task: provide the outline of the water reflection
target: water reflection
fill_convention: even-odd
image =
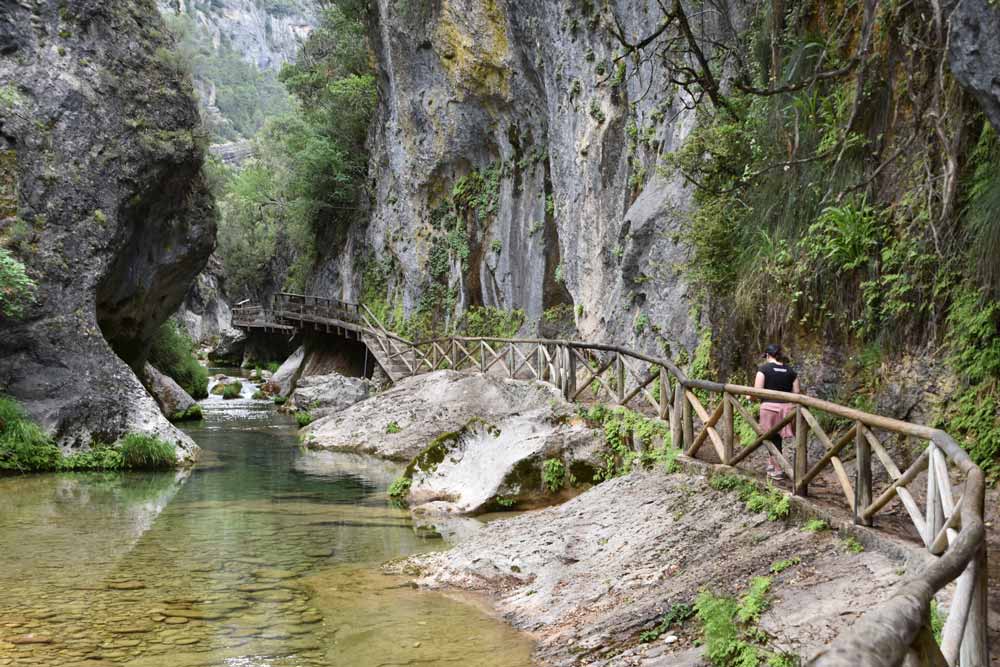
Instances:
[[[380,665],[385,664],[450,664],[516,667],[529,664],[530,642],[484,612],[441,595],[414,591],[401,580],[380,575],[376,565],[391,558],[443,547],[437,527],[416,528],[407,513],[388,504],[385,489],[399,468],[355,456],[305,452],[298,447],[290,418],[275,415],[270,403],[245,397],[228,401],[216,398],[205,401],[206,421],[188,429],[205,451],[206,463],[189,474],[76,474],[0,479],[0,551],[5,557],[0,573],[0,665],[134,665],[139,667]]]

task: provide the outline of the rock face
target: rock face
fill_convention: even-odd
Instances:
[[[218,364],[233,366],[239,366],[243,360],[247,337],[243,332],[236,329],[227,328],[221,332],[218,342],[209,353],[208,357],[211,362]]]
[[[231,328],[232,314],[223,286],[223,272],[221,261],[213,255],[206,270],[199,274],[186,296],[181,308],[175,316],[182,324],[190,337],[197,343],[204,343],[219,338],[233,338],[239,333]]]
[[[489,422],[497,422],[517,414],[532,413],[551,420],[568,416],[573,407],[563,401],[557,389],[542,383],[466,374],[450,371],[439,371],[402,380],[390,389],[342,412],[313,422],[304,431],[307,444],[313,448],[361,452],[408,463],[442,434],[460,431],[474,416]]]
[[[293,0],[289,2],[261,2],[257,0],[214,0],[208,3],[191,0],[158,0],[160,11],[185,13],[193,17],[198,24],[208,31],[214,44],[226,40],[237,53],[243,54],[245,59],[262,70],[268,69],[278,72],[284,63],[294,60],[298,49],[316,25],[317,3],[306,0]]]
[[[193,398],[171,378],[161,373],[151,365],[147,363],[144,368],[144,384],[159,406],[163,414],[170,419],[181,419],[187,414],[189,410],[197,404]]]
[[[1000,9],[991,0],[962,0],[956,4],[950,18],[949,62],[953,75],[974,95],[994,127],[1000,132],[1000,40],[996,39],[1000,31]]]
[[[0,107],[0,148],[14,165],[17,218],[0,221],[4,243],[22,261],[38,284],[34,302],[19,321],[4,321],[0,329],[0,388],[12,395],[66,447],[88,447],[92,440],[110,442],[130,431],[152,432],[177,443],[184,458],[196,449],[192,441],[168,423],[125,360],[141,370],[147,343],[163,321],[179,306],[192,280],[202,270],[214,246],[215,208],[202,176],[203,144],[190,84],[167,56],[171,47],[152,0],[106,3],[72,0],[59,4],[5,3],[0,32],[0,87],[14,102]]]
[[[601,3],[580,3],[569,0],[448,0],[428,4],[377,0],[374,39],[380,70],[380,107],[376,118],[371,169],[376,188],[371,221],[320,274],[318,282],[328,294],[352,294],[360,278],[348,266],[359,244],[391,265],[390,296],[412,311],[429,291],[445,288],[456,295],[456,308],[479,304],[524,309],[536,328],[544,328],[543,310],[576,323],[582,338],[611,340],[653,352],[664,342],[675,351],[694,348],[698,341],[686,284],[678,269],[689,253],[680,240],[692,195],[680,178],[657,175],[657,157],[680,146],[695,122],[662,68],[646,68],[617,84],[613,55],[620,47],[602,31],[588,27]],[[661,9],[655,0],[615,0],[610,3],[624,34],[636,37],[648,34]],[[469,232],[458,252],[449,252],[441,219],[457,209]],[[693,28],[710,36],[722,31],[716,12],[703,12]],[[451,195],[460,182],[485,204],[465,207]],[[444,269],[446,276],[428,279]]]
[[[366,379],[346,377],[335,373],[324,375],[301,377],[290,397],[296,408],[309,411],[314,418],[336,414],[367,398],[371,387]]]
[[[602,463],[599,456],[604,447],[602,434],[585,426],[582,422],[554,421],[546,419],[549,408],[540,409],[510,417],[493,424],[474,419],[456,435],[442,436],[415,458],[405,473],[412,482],[407,500],[417,513],[441,513],[472,514],[515,507],[521,509],[534,504],[550,504],[560,491],[569,484],[569,470],[582,471],[588,482]],[[543,471],[547,461],[557,465],[547,488]]]
[[[660,666],[701,665],[700,628],[695,619],[673,627],[653,643],[639,644],[639,633],[655,628],[673,605],[690,604],[705,586],[717,594],[743,595],[754,576],[771,576],[770,608],[761,615],[760,628],[775,639],[768,649],[788,651],[805,659],[856,620],[866,608],[886,598],[901,577],[901,564],[875,550],[851,555],[833,533],[807,533],[794,523],[769,522],[764,514],[749,514],[734,495],[715,491],[698,475],[640,471],[599,485],[563,505],[491,523],[449,551],[414,557],[396,569],[417,577],[417,583],[430,588],[452,587],[489,593],[503,616],[517,627],[531,631],[539,641],[535,657],[539,664],[566,666],[583,664]],[[770,572],[772,562],[799,558],[778,575]]]

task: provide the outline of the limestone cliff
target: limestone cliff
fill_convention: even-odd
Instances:
[[[586,26],[598,13],[589,2],[515,0],[446,0],[430,3],[379,1],[374,4],[373,43],[379,67],[380,110],[373,127],[371,172],[374,205],[369,226],[321,271],[319,283],[331,291],[353,296],[361,277],[350,270],[363,247],[371,248],[388,277],[387,292],[412,312],[424,306],[454,314],[473,304],[525,310],[530,328],[544,331],[567,318],[583,337],[618,341],[651,350],[694,348],[698,338],[687,285],[678,268],[687,256],[679,237],[692,196],[681,180],[657,175],[657,157],[681,145],[695,118],[660,67],[644,67],[626,78],[619,74],[614,43]],[[660,12],[655,0],[620,0],[613,3],[628,35],[645,33],[649,17]],[[720,29],[709,14],[695,27],[706,35]],[[452,234],[457,219],[468,238]]]
[[[17,398],[67,448],[86,448],[94,441],[111,442],[129,431],[152,432],[177,442],[185,458],[197,449],[192,441],[168,423],[131,368],[141,368],[150,337],[181,302],[194,277],[202,270],[214,246],[215,209],[201,172],[205,147],[190,80],[178,67],[153,0],[37,2],[0,1],[0,85],[6,103],[0,108],[0,146],[12,163],[17,216],[0,221],[3,245],[24,263],[38,285],[34,300],[21,319],[0,321],[0,390]]]

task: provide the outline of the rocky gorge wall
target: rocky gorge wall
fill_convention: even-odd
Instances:
[[[0,221],[3,245],[24,263],[38,287],[22,318],[0,323],[0,390],[14,397],[53,434],[64,448],[85,448],[95,441],[109,443],[132,431],[154,433],[179,444],[183,457],[196,450],[193,442],[167,422],[132,370],[141,368],[152,334],[178,308],[195,276],[203,269],[214,246],[216,212],[202,173],[205,143],[190,83],[170,56],[171,45],[152,0],[109,3],[75,0],[67,2],[0,2],[0,88],[6,95],[0,111],[0,147],[15,165],[16,216]]]
[[[459,0],[424,3],[374,2],[373,44],[379,67],[380,108],[373,125],[371,175],[374,190],[371,219],[321,271],[316,282],[324,290],[356,298],[362,278],[357,259],[368,251],[376,256],[389,298],[411,312],[424,308],[454,315],[473,304],[525,310],[531,330],[568,318],[585,338],[612,340],[649,350],[695,348],[697,333],[688,287],[678,268],[688,255],[679,237],[692,196],[679,179],[657,175],[658,157],[679,147],[695,120],[682,95],[675,94],[664,69],[646,64],[623,79],[613,58],[620,44],[587,26],[598,15],[591,3]],[[613,3],[628,36],[644,33],[659,8],[655,1],[622,0]],[[713,13],[704,13],[694,28],[705,35],[721,30]]]

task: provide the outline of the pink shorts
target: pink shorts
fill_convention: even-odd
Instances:
[[[760,425],[764,433],[769,431],[783,420],[796,409],[796,405],[791,403],[762,402],[760,408]],[[780,436],[788,438],[794,437],[795,433],[794,427],[795,421],[794,418],[780,430]]]

